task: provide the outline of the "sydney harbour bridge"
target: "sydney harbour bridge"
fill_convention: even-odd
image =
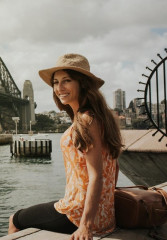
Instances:
[[[36,106],[35,102],[34,101],[34,96],[32,84],[30,80],[26,80],[24,83],[23,90],[23,94],[21,94],[21,92],[18,88],[10,73],[0,56],[0,132],[7,131],[11,131],[15,129],[15,123],[12,118],[15,117],[19,118],[18,128],[22,131],[27,131],[29,128],[31,122],[31,124],[35,123],[35,114],[34,110]]]

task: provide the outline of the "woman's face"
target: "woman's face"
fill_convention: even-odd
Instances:
[[[55,71],[53,82],[53,89],[57,97],[60,99],[61,103],[65,105],[68,104],[72,107],[73,111],[77,111],[79,107],[79,101],[78,103],[79,95],[79,85],[78,81],[72,79],[65,71],[61,70],[56,72]]]

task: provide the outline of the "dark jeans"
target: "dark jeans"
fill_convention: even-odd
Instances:
[[[13,225],[14,223],[15,227],[21,230],[32,227],[34,228],[38,228],[44,230],[52,231],[61,233],[70,234],[77,230],[77,226],[76,226],[69,220],[65,214],[60,214],[62,213],[57,212],[54,206],[55,201],[53,202],[45,203],[37,205],[24,209],[22,209],[18,211],[14,214],[13,221]]]

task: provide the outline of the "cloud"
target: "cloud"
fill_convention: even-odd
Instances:
[[[11,2],[10,0],[1,0],[1,25],[0,29],[3,39],[24,39],[30,42],[46,43],[51,42],[76,42],[88,36],[98,37],[111,31],[126,26],[146,26],[150,25],[158,27],[166,27],[164,19],[166,16],[166,2],[162,0],[158,1],[152,0],[130,0],[126,1],[122,0],[118,1],[112,0],[104,0],[106,1],[94,0],[91,1],[87,0],[67,0],[69,1],[61,0],[38,0],[34,1],[22,0],[15,0]]]
[[[141,79],[141,74],[148,70],[144,69],[147,65],[152,66],[151,59],[154,58],[159,61],[156,55],[159,51],[164,56],[164,50],[167,41],[166,12],[167,4],[166,0],[118,0],[120,1],[112,0],[67,0],[38,0],[34,1],[26,0],[0,0],[0,55],[4,61],[20,90],[22,90],[24,80],[28,79],[32,81],[37,105],[37,112],[45,110],[51,110],[55,108],[52,98],[52,90],[38,77],[38,70],[54,66],[58,56],[68,52],[77,52],[84,55],[89,59],[92,72],[105,80],[106,84],[102,87],[102,91],[106,97],[109,104],[112,108],[112,92],[118,88],[126,91],[127,99],[127,103],[133,98],[137,96],[138,83]]]

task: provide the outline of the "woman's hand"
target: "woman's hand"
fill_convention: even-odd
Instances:
[[[81,225],[72,235],[70,239],[71,240],[93,240],[93,235],[91,230],[84,225]]]

